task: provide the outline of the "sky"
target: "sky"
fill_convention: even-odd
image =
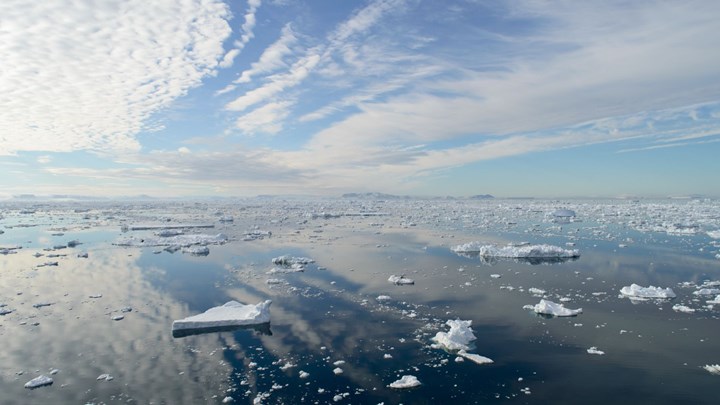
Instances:
[[[3,0],[0,9],[0,198],[21,194],[52,195],[190,197],[201,196],[246,197],[264,194],[339,195],[353,191],[425,196],[465,196],[488,193],[500,197],[656,197],[696,194],[720,198],[720,45],[720,2],[713,0],[618,1],[466,0],[261,0],[239,1],[201,0]]]

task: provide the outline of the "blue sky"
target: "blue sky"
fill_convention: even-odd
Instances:
[[[368,1],[303,1],[135,0],[26,2],[10,0],[0,3],[0,143],[1,197],[24,193],[112,196],[147,194],[155,196],[251,196],[261,194],[333,194],[373,191],[415,195],[476,195],[556,197],[591,196],[663,196],[697,194],[720,197],[720,47],[716,46],[720,23],[720,1],[450,1],[390,0]]]

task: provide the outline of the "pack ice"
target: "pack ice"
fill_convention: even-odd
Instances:
[[[465,244],[456,246],[451,249],[456,253],[475,253],[482,257],[491,258],[491,257],[502,258],[575,258],[580,256],[579,250],[575,249],[565,249],[557,246],[545,244],[535,245],[524,245],[520,246],[514,245],[509,245],[500,247],[493,245],[483,245],[479,242],[470,242]]]
[[[675,298],[676,295],[671,288],[664,288],[652,286],[647,287],[643,287],[634,283],[629,286],[625,286],[619,291],[623,295],[632,298],[660,298],[664,299]]]
[[[236,301],[230,301],[221,306],[211,308],[204,313],[174,321],[172,325],[172,330],[175,331],[191,329],[202,329],[231,326],[256,325],[270,322],[270,314],[269,309],[272,302],[270,299],[255,305],[249,304],[242,304]]]

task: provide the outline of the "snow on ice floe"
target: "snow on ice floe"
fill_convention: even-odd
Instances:
[[[449,351],[466,350],[470,350],[469,343],[476,339],[476,338],[471,327],[473,321],[469,320],[456,320],[448,320],[445,324],[451,328],[448,332],[437,332],[436,336],[431,339],[436,343],[431,346],[434,348],[439,348]]]
[[[456,353],[462,358],[464,358],[474,362],[477,364],[490,364],[495,362],[491,359],[487,357],[472,353],[469,353],[464,350],[461,350]]]
[[[396,285],[411,285],[415,283],[413,279],[407,278],[403,275],[392,275],[388,278],[388,282],[392,283]]]
[[[242,304],[236,301],[230,301],[221,306],[211,308],[204,313],[174,321],[172,325],[173,332],[187,330],[197,330],[218,328],[232,326],[258,325],[270,322],[270,313],[269,309],[272,302],[270,299],[255,305],[249,304]]]
[[[483,258],[501,258],[524,259],[563,259],[576,258],[580,256],[579,250],[575,249],[565,249],[561,247],[547,244],[532,245],[528,244],[519,245],[513,244],[502,246],[490,245],[475,241],[460,245],[455,246],[450,249],[454,252],[461,254],[476,254]]]
[[[587,349],[587,353],[589,354],[600,355],[604,355],[605,353],[605,352],[598,349],[598,348],[594,346]]]
[[[711,374],[720,375],[720,364],[716,364],[712,365],[705,365],[703,368],[707,371],[711,373]]]
[[[50,377],[43,375],[41,375],[25,383],[24,387],[29,389],[33,389],[53,384],[53,379]]]
[[[143,247],[160,246],[165,246],[188,247],[194,245],[219,244],[223,244],[228,241],[228,237],[221,233],[216,235],[200,234],[194,234],[188,235],[184,234],[167,237],[147,237],[141,238],[132,236],[118,239],[114,244],[118,246]]]
[[[570,309],[566,308],[561,304],[556,303],[545,299],[541,299],[539,303],[535,305],[527,305],[523,308],[532,310],[537,314],[554,316],[561,317],[575,316],[582,313],[582,308],[576,309]]]
[[[671,288],[664,288],[652,286],[647,287],[643,287],[633,283],[631,286],[624,286],[620,291],[621,295],[633,298],[657,298],[664,299],[675,298],[676,295]]]
[[[694,313],[695,311],[696,310],[683,305],[677,304],[673,306],[672,309],[677,312],[690,313]]]
[[[421,385],[421,382],[415,376],[409,375],[404,375],[399,379],[388,385],[388,387],[398,389],[406,389],[416,387]]]
[[[713,231],[706,231],[707,235],[713,239],[720,239],[720,230],[717,230]]]

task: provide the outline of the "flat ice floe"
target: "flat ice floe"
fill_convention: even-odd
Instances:
[[[398,389],[404,389],[416,387],[421,385],[421,382],[415,376],[409,375],[404,375],[401,379],[397,380],[392,383],[388,385],[388,387]]]
[[[118,246],[144,247],[159,246],[173,246],[186,247],[194,245],[217,244],[222,244],[228,241],[228,237],[221,233],[216,235],[200,234],[196,234],[188,235],[184,234],[167,237],[148,237],[140,238],[132,236],[124,238],[118,239],[114,244]]]
[[[43,375],[41,375],[27,382],[24,386],[24,387],[29,389],[33,389],[48,385],[52,385],[54,380],[50,377]]]
[[[545,299],[541,299],[539,303],[535,305],[527,305],[523,308],[527,309],[531,309],[538,314],[556,316],[560,317],[575,316],[582,313],[582,308],[576,309],[570,309],[566,308],[561,304],[556,303]]]
[[[476,363],[477,364],[488,364],[493,363],[495,362],[491,359],[487,357],[476,354],[470,353],[468,353],[464,350],[460,350],[457,354],[463,358],[467,359]]]
[[[174,321],[172,325],[172,332],[193,329],[191,330],[208,329],[232,326],[257,325],[271,322],[269,309],[272,302],[270,299],[255,305],[249,304],[242,304],[236,301],[230,301],[223,305],[212,308],[201,314]]]
[[[561,247],[546,244],[534,245],[521,245],[523,246],[511,245],[501,246],[481,244],[481,242],[471,242],[453,247],[452,251],[456,253],[477,254],[481,257],[490,258],[513,258],[518,259],[527,258],[542,259],[563,258],[575,258],[580,256],[579,250],[575,249],[565,249]]]
[[[633,283],[631,286],[625,286],[619,291],[623,295],[632,298],[659,298],[664,299],[675,298],[676,295],[671,288],[664,288],[652,286],[647,287],[643,287]]]
[[[411,285],[415,283],[413,279],[407,278],[403,275],[392,275],[388,278],[388,282],[398,285]]]

